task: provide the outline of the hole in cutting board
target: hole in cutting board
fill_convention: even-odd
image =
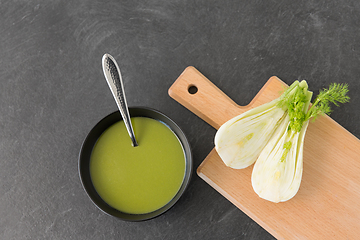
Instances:
[[[198,89],[195,85],[190,85],[188,88],[188,92],[191,94],[193,94],[197,93]]]

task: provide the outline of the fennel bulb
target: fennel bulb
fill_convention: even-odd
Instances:
[[[244,113],[230,120],[221,126],[215,136],[215,149],[221,158],[227,166],[237,169],[245,168],[254,163],[263,148],[270,138],[280,120],[285,114],[284,110],[276,106],[278,101],[273,101],[271,102],[260,106]]]
[[[254,163],[276,129],[280,121],[286,115],[286,108],[282,107],[284,99],[295,93],[299,85],[299,81],[295,81],[280,97],[268,103],[263,104],[229,120],[220,127],[216,133],[214,142],[216,151],[227,166],[237,169],[245,168]]]
[[[278,98],[270,102],[257,107],[231,119],[220,127],[215,136],[215,148],[221,158],[226,165],[233,168],[245,168],[254,163],[251,180],[254,191],[262,198],[274,202],[281,202],[286,201],[295,196],[299,189],[302,177],[303,167],[303,152],[305,135],[309,122],[311,118],[315,119],[320,114],[330,114],[331,110],[329,103],[333,103],[338,107],[338,102],[344,103],[349,101],[347,84],[331,84],[328,89],[321,90],[309,109],[312,96],[312,92],[308,90],[308,83],[304,80],[300,82],[296,81]]]
[[[268,142],[258,158],[253,168],[251,180],[254,191],[262,198],[274,202],[279,202],[286,201],[293,197],[297,193],[301,183],[303,166],[303,151],[304,139],[309,120],[306,116],[312,96],[312,92],[308,91],[308,84],[303,80],[299,85],[296,93],[282,103],[287,109],[286,118],[276,130],[270,141]]]
[[[252,173],[251,181],[254,191],[262,198],[274,202],[280,202],[289,200],[297,193],[301,183],[303,167],[303,151],[304,139],[309,120],[304,123],[300,132],[296,132],[289,130],[288,115],[286,118],[278,128],[271,139],[263,150],[255,163]]]

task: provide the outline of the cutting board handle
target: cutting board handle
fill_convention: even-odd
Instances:
[[[233,101],[210,81],[195,68],[191,66],[188,66],[168,90],[169,95],[174,99],[212,126],[217,129],[229,119],[229,115],[235,116],[245,111]]]
[[[199,72],[195,67],[188,66],[168,90],[168,94],[174,99],[212,126],[217,129],[223,124],[230,119],[248,110],[278,97],[279,95],[273,93],[272,89],[268,89],[269,83],[276,78],[280,83],[275,86],[271,83],[271,87],[275,87],[277,89],[282,89],[280,84],[286,86],[281,80],[275,77],[270,78],[269,80],[255,97],[247,106],[239,106],[218,88],[209,80]]]

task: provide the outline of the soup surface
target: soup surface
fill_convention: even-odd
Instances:
[[[175,134],[164,124],[156,120],[144,117],[135,117],[131,119],[137,141],[139,146],[133,148],[130,138],[123,121],[118,122],[109,127],[100,137],[94,147],[90,161],[90,170],[91,178],[96,190],[102,199],[114,208],[126,213],[135,214],[142,214],[152,212],[166,205],[177,193],[183,181],[185,170],[185,158],[182,146]]]

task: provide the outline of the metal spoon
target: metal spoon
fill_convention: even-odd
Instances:
[[[134,147],[138,146],[133,129],[131,122],[127,104],[125,94],[123,83],[121,75],[120,70],[115,60],[112,56],[108,54],[104,54],[102,61],[103,71],[108,84],[111,91],[119,109],[126,127]]]

